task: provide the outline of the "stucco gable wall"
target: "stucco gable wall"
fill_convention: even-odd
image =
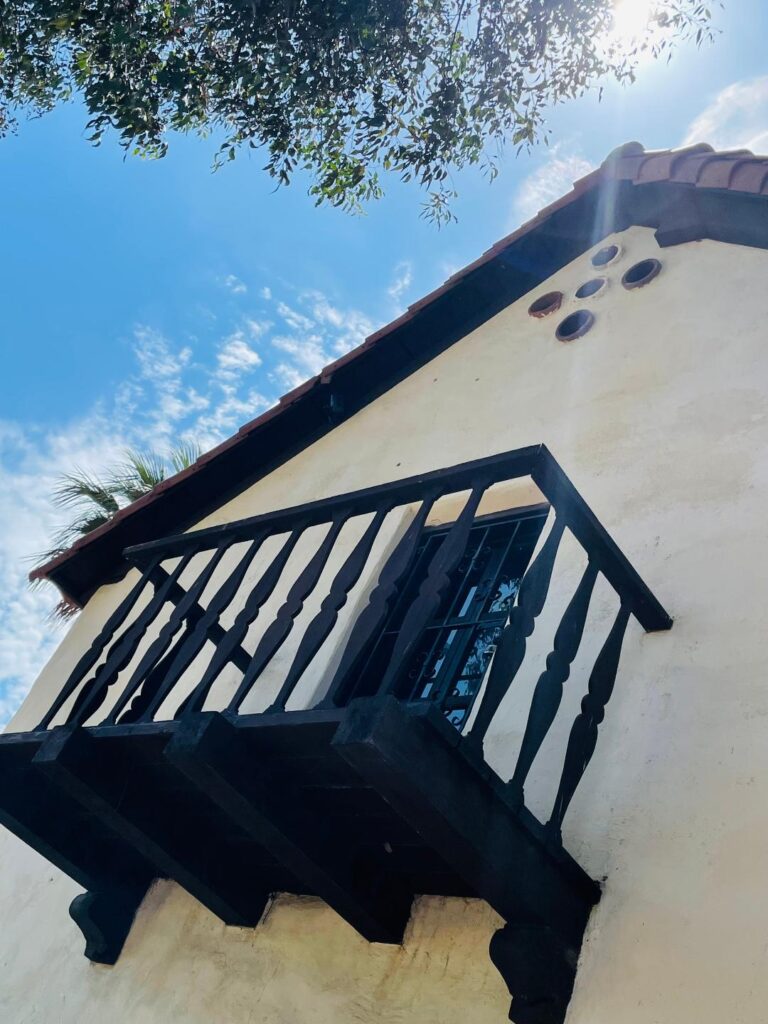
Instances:
[[[768,885],[763,878],[768,848],[768,726],[764,641],[768,619],[768,343],[768,252],[706,241],[659,250],[650,230],[634,228],[618,236],[622,258],[603,272],[610,282],[603,294],[582,304],[597,316],[593,331],[569,345],[554,340],[559,318],[575,307],[574,289],[594,275],[587,253],[310,448],[204,520],[210,525],[544,441],[677,622],[671,633],[646,636],[633,625],[595,756],[566,821],[565,845],[594,877],[606,877],[605,895],[592,919],[568,1024],[720,1024],[762,1021],[768,992],[762,954],[768,946]],[[512,771],[532,687],[584,562],[575,544],[562,546],[550,600],[532,639],[527,664],[489,734],[488,757],[503,775]],[[377,1004],[369,950],[347,953],[346,971],[374,999],[360,1018],[330,980],[301,1018],[304,1022],[453,1020],[449,1010],[429,1016],[445,997],[439,978],[428,973],[405,1008],[388,993]],[[557,723],[530,777],[529,804],[543,817],[550,807],[568,728],[585,690],[587,674],[616,608],[612,593],[599,588]],[[243,938],[211,924],[208,913],[177,894],[155,915],[142,911],[140,935],[162,955],[163,914],[188,914],[196,923],[172,954],[181,960],[190,953],[204,991],[225,983]],[[29,728],[128,583],[98,591],[42,675],[11,728]],[[286,967],[275,974],[258,956],[260,929],[248,934],[254,957],[247,968],[253,1000],[232,1009],[227,1021],[284,1021],[279,998],[259,999],[278,977],[288,1004],[306,952],[291,935],[292,924],[282,940]],[[59,921],[73,886],[32,854],[16,854],[8,863],[24,876],[25,930],[57,914],[56,941],[66,932],[79,950],[75,927]],[[70,954],[55,980],[23,1014],[27,994],[12,980],[6,997],[20,1021],[76,1020],[59,1010],[64,989],[89,986],[92,966]],[[92,992],[91,1011],[99,1020],[150,975],[128,957]],[[475,1021],[504,1020],[503,989],[490,979],[466,997]],[[662,274],[646,288],[627,293],[618,281],[629,265],[652,255],[663,260]],[[568,297],[561,313],[538,322],[526,314],[530,300],[555,287]],[[135,1020],[164,1022],[175,1018],[171,996],[159,983]],[[44,973],[52,944],[27,941],[28,970]],[[450,900],[438,930],[442,941],[465,925]],[[16,961],[18,936],[9,927],[0,938],[0,956]],[[283,907],[299,929],[306,906]],[[485,972],[485,937],[471,969]],[[483,927],[489,937],[494,923],[489,911]]]

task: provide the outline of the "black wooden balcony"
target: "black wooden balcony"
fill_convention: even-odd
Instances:
[[[400,942],[416,893],[483,897],[508,923],[493,939],[491,953],[513,993],[512,1018],[522,1024],[563,1020],[585,924],[600,890],[563,849],[560,826],[593,752],[616,676],[625,628],[633,615],[646,630],[668,629],[671,620],[576,492],[546,448],[538,446],[267,515],[149,543],[125,552],[141,576],[75,666],[35,731],[0,736],[0,821],[86,889],[70,910],[86,935],[88,957],[114,964],[146,886],[156,877],[171,877],[226,923],[256,926],[272,893],[285,892],[318,895],[371,942]],[[528,638],[545,603],[558,547],[567,529],[587,552],[588,564],[563,617],[535,690],[513,778],[503,781],[484,763],[483,739],[524,658]],[[554,719],[581,639],[594,585],[600,573],[619,595],[619,610],[592,670],[563,758],[562,774],[550,820],[540,823],[524,805],[525,780]],[[355,585],[370,576],[371,551],[386,522],[406,507],[415,509],[349,630],[343,652],[319,702],[309,709],[286,710],[301,680],[313,669]],[[543,520],[540,509],[531,511],[498,541],[497,518],[480,515],[483,495],[517,477],[532,477],[556,513],[534,560],[527,564]],[[315,614],[309,617],[268,709],[255,714],[242,707],[252,698],[329,567],[333,577]],[[478,576],[458,609],[450,601],[480,563],[470,548],[497,572],[510,565],[506,604],[488,604]],[[426,653],[425,636],[431,652],[453,642],[474,667],[435,685],[446,657]],[[449,494],[464,502],[451,526],[430,533],[429,514]],[[319,544],[287,582],[283,579],[299,540],[313,527],[321,527]],[[358,540],[334,558],[343,526],[361,516]],[[249,573],[270,537],[274,548],[259,574]],[[222,698],[221,675],[234,666],[237,680]],[[284,595],[263,624],[258,617],[278,592]],[[478,661],[476,637],[492,637]],[[460,616],[474,601],[475,617]]]

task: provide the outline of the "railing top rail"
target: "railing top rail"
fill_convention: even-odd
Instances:
[[[160,553],[168,557],[192,550],[206,550],[220,545],[249,539],[265,530],[275,533],[327,523],[341,510],[349,511],[349,515],[361,515],[378,510],[384,500],[394,506],[420,501],[429,490],[445,494],[460,492],[484,481],[488,485],[531,475],[542,448],[541,444],[386,483],[216,526],[174,535],[127,548],[124,553],[130,561],[140,564]]]
[[[159,555],[173,557],[249,540],[260,534],[288,532],[326,523],[342,512],[347,516],[376,512],[385,503],[393,507],[420,501],[428,495],[437,496],[528,476],[532,478],[558,514],[564,516],[567,526],[647,632],[668,629],[673,625],[671,618],[599,521],[545,445],[541,444],[511,451],[391,482],[220,525],[171,536],[126,548],[125,557],[141,567]]]

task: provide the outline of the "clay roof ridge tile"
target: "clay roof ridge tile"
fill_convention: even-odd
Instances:
[[[750,158],[745,158],[735,162],[730,178],[728,187],[733,190],[748,193],[760,194],[762,190],[768,175],[768,158],[754,156]]]
[[[725,152],[714,152],[711,148],[707,151],[702,151],[698,153],[681,154],[673,165],[669,180],[673,182],[696,185],[705,168],[714,162],[718,162],[749,153],[749,151],[738,150]]]
[[[754,154],[747,149],[730,153],[715,154],[701,167],[696,183],[697,187],[704,188],[729,189],[735,172],[740,164],[753,158]]]
[[[696,183],[697,187],[704,188],[730,189],[735,173],[741,165],[751,160],[753,156],[750,151],[744,150],[741,156],[722,155],[718,154],[713,156],[702,166]]]
[[[651,159],[662,151],[647,151],[642,147],[629,144],[612,153],[603,163],[601,168],[607,178],[615,180],[634,180],[639,169],[647,160]]]
[[[675,151],[668,151],[649,154],[638,166],[633,179],[636,184],[641,184],[669,180],[671,168],[676,157]]]
[[[710,156],[716,152],[711,145],[704,143],[698,143],[678,149],[673,150],[674,159],[671,166],[671,173],[674,174],[676,166],[685,162],[688,158],[695,157],[703,157]]]

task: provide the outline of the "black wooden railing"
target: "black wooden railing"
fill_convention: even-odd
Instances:
[[[499,639],[474,722],[462,741],[470,753],[481,755],[486,732],[524,659],[527,641],[544,606],[561,538],[567,529],[584,548],[589,562],[557,629],[552,650],[536,686],[510,790],[522,805],[526,778],[558,711],[565,683],[579,647],[594,586],[600,573],[619,595],[619,612],[596,660],[579,713],[571,729],[549,829],[558,838],[565,813],[595,749],[599,727],[615,682],[624,634],[631,615],[648,631],[670,628],[671,619],[594,516],[547,449],[536,446],[273,513],[152,542],[129,549],[125,557],[140,570],[140,578],[82,656],[37,728],[45,730],[59,724],[120,725],[151,722],[178,691],[180,680],[208,645],[212,650],[198,681],[178,704],[173,716],[180,719],[203,710],[224,668],[232,663],[242,673],[225,711],[235,716],[287,639],[332,557],[343,526],[357,516],[372,517],[336,573],[319,609],[307,625],[269,711],[281,713],[336,624],[351,591],[364,574],[375,541],[391,512],[418,503],[417,511],[385,564],[365,606],[353,625],[338,667],[318,708],[341,707],[348,701],[368,652],[379,635],[415,557],[431,509],[441,497],[469,492],[462,510],[436,550],[417,595],[404,616],[388,666],[376,684],[376,693],[392,692],[444,596],[465,549],[484,494],[495,484],[529,475],[554,507],[555,517],[549,533],[522,580],[513,609]],[[310,527],[328,526],[316,550],[288,586],[286,597],[250,652],[244,645],[249,631],[276,590],[297,543]],[[254,583],[243,583],[268,537],[281,537],[277,552]],[[222,582],[210,587],[217,568],[236,545],[243,545]],[[203,557],[192,583],[181,583],[194,558]],[[158,633],[137,661],[138,647],[151,629]],[[227,629],[220,622],[226,611],[237,612]]]

